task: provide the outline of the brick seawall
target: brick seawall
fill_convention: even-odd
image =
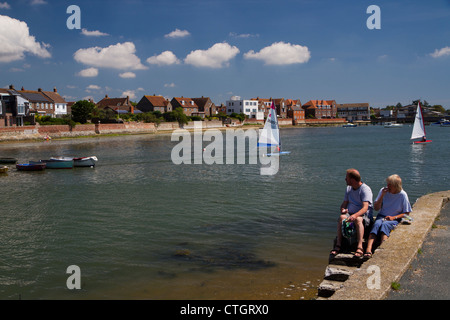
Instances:
[[[139,134],[165,132],[169,132],[180,128],[177,122],[163,123],[156,125],[153,123],[141,123],[129,122],[131,123],[107,124],[79,124],[72,128],[67,125],[41,125],[17,127],[12,127],[0,128],[0,141],[12,141],[44,139],[47,135],[51,138],[61,138],[70,137],[89,136],[107,134]],[[202,125],[204,129],[211,128],[220,128],[224,127],[221,121],[203,121]],[[194,128],[193,121],[183,127],[186,129]]]

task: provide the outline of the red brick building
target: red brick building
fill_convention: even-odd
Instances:
[[[108,108],[116,112],[117,113],[133,113],[134,115],[134,107],[131,103],[128,96],[124,98],[110,98],[106,94],[104,98],[98,102],[97,103],[97,107],[100,109],[108,109]]]
[[[190,98],[182,97],[175,97],[171,100],[171,104],[173,109],[174,110],[179,107],[183,108],[183,113],[187,116],[195,116],[199,115],[199,108],[195,101]]]
[[[151,112],[158,111],[162,113],[171,112],[172,110],[172,106],[170,101],[166,99],[162,96],[150,95],[144,95],[141,100],[140,100],[136,106],[136,110],[137,109],[143,112]]]
[[[323,119],[327,119],[336,118],[337,112],[337,108],[335,100],[310,100],[301,107],[305,110],[305,117],[308,118]]]

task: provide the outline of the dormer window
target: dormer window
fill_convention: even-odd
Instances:
[[[185,105],[185,101],[183,99],[181,102],[182,105]]]

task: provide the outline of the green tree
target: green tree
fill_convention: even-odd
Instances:
[[[446,111],[443,107],[442,105],[434,105],[433,108],[434,110],[441,113],[445,113]]]
[[[174,113],[175,118],[178,123],[179,123],[180,127],[184,126],[183,125],[188,123],[188,119],[186,115],[184,114],[183,109],[184,108],[178,107],[173,111]]]
[[[87,122],[87,120],[91,119],[91,115],[95,108],[94,104],[86,100],[81,100],[77,102],[72,106],[72,119],[76,122],[82,123],[83,124]]]

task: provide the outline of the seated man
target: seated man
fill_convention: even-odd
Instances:
[[[381,243],[389,237],[390,233],[398,224],[401,219],[405,214],[409,214],[412,210],[407,193],[402,188],[402,179],[397,175],[395,174],[390,176],[386,179],[387,187],[381,188],[374,204],[375,210],[380,210],[377,216],[369,236],[366,252],[364,256],[369,259],[372,255],[372,247],[377,236],[381,234]]]
[[[373,210],[372,203],[373,195],[370,187],[361,181],[361,177],[359,173],[356,169],[348,169],[346,173],[346,178],[347,188],[345,194],[343,203],[341,205],[341,214],[338,221],[337,234],[337,239],[335,247],[330,253],[332,255],[336,255],[340,252],[342,241],[342,223],[346,218],[348,222],[353,222],[355,225],[357,236],[357,249],[355,253],[355,257],[362,258],[364,253],[362,243],[363,245],[364,228],[370,225],[373,215]]]

